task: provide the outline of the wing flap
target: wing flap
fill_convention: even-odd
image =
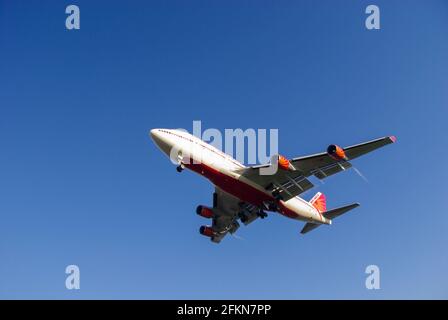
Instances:
[[[348,169],[353,166],[347,161],[342,161],[344,162],[337,162],[326,167],[322,168],[318,168],[314,170],[313,170],[312,174],[321,180],[339,172],[344,171]]]
[[[270,165],[265,166],[249,167],[240,171],[241,175],[241,179],[247,179],[263,187],[267,190],[276,191],[281,195],[283,200],[286,201],[310,189],[314,186],[302,173],[303,172],[297,170],[291,171],[287,171],[279,168],[275,174],[269,175],[261,174],[260,168],[269,166]]]

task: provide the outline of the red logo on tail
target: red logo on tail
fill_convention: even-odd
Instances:
[[[325,195],[319,192],[310,200],[310,204],[314,206],[320,213],[322,213],[326,211],[326,199]]]

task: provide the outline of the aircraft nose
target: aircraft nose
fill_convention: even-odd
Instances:
[[[152,139],[154,140],[152,141],[158,142],[156,141],[160,140],[160,138],[161,134],[160,129],[152,129],[151,131],[150,129],[150,134]]]
[[[166,154],[169,155],[171,151],[173,143],[170,139],[170,137],[167,129],[152,129],[151,131],[150,129],[150,134],[151,138],[158,148]]]

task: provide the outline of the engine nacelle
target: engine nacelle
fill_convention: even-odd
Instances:
[[[210,226],[201,226],[199,230],[200,234],[201,234],[208,237],[212,237],[214,235],[214,231],[213,230]]]
[[[278,165],[281,169],[286,170],[293,170],[295,169],[287,158],[281,155],[278,155]]]
[[[347,161],[348,159],[343,149],[340,147],[336,145],[331,145],[327,147],[327,152],[329,156],[338,161],[342,160],[346,160]]]
[[[201,216],[205,218],[212,218],[213,216],[213,211],[212,209],[205,206],[199,205],[196,209],[196,213]]]

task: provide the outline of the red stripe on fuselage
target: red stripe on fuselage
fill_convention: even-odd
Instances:
[[[263,202],[268,201],[275,201],[274,197],[265,193],[254,187],[233,177],[227,175],[211,167],[201,163],[202,164],[184,164],[187,168],[207,178],[215,185],[221,189],[243,201],[259,207],[263,207]],[[286,216],[294,219],[298,217],[298,215],[284,206],[282,200],[278,204],[280,213]]]

